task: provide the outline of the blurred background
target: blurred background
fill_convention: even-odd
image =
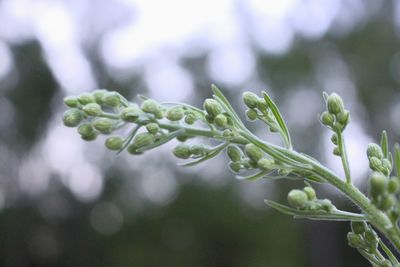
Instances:
[[[295,220],[270,209],[262,203],[265,198],[285,202],[287,191],[304,184],[282,181],[278,182],[264,181],[250,182],[236,181],[227,168],[227,159],[223,156],[195,168],[176,168],[177,160],[169,153],[174,143],[141,156],[117,155],[105,149],[102,138],[90,143],[83,142],[74,130],[62,125],[63,97],[100,88],[116,90],[134,101],[137,94],[144,94],[159,100],[184,101],[201,107],[203,99],[211,95],[210,83],[217,84],[240,112],[244,110],[240,94],[245,90],[256,92],[267,90],[279,104],[290,128],[296,149],[314,156],[342,175],[340,161],[331,154],[330,133],[318,123],[317,114],[324,109],[321,91],[336,91],[342,95],[352,115],[352,122],[346,132],[352,171],[355,181],[364,190],[368,167],[365,151],[367,143],[378,139],[382,129],[388,130],[391,141],[400,140],[400,45],[400,2],[377,0],[221,0],[217,1],[175,0],[0,0],[0,266],[13,267],[38,266],[239,266],[368,266],[365,260],[347,245],[346,236],[349,224]],[[330,187],[317,186],[319,195],[329,197],[342,209],[357,211],[343,197]],[[248,125],[262,137],[274,142],[278,140],[260,125]]]

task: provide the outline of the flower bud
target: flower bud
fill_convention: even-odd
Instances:
[[[64,101],[65,105],[72,108],[77,107],[79,106],[79,102],[77,98],[73,96],[68,96],[64,98]]]
[[[333,154],[337,156],[341,156],[340,149],[337,147],[336,146],[333,150]]]
[[[361,235],[353,233],[354,232],[349,232],[347,235],[348,243],[350,247],[357,248],[365,248],[366,246],[365,242],[362,238]]]
[[[291,190],[288,195],[288,201],[291,206],[296,208],[300,208],[304,206],[308,200],[307,194],[301,190],[295,189],[293,190]]]
[[[184,112],[183,108],[179,106],[176,106],[171,108],[167,111],[166,118],[171,121],[177,121],[181,120],[184,116]]]
[[[275,163],[273,159],[269,158],[261,158],[257,163],[257,167],[261,169],[262,170],[269,171],[267,170],[272,170],[274,167],[274,163]]]
[[[334,133],[331,138],[331,142],[335,145],[338,145],[338,137],[336,133]]]
[[[392,169],[392,165],[390,161],[388,159],[385,158],[381,161],[382,165],[382,171],[385,175],[389,175],[391,173]]]
[[[95,102],[94,96],[92,94],[88,93],[84,93],[78,96],[78,100],[80,103],[80,104],[84,105]]]
[[[316,199],[316,193],[314,189],[310,186],[307,186],[303,188],[303,191],[307,194],[308,200],[310,200],[311,201]]]
[[[222,112],[222,108],[218,102],[214,99],[206,99],[203,106],[207,113],[207,114],[213,118],[214,118],[219,114]]]
[[[92,141],[96,139],[97,137],[97,133],[95,132],[91,133],[93,134],[87,135],[81,135],[81,138],[85,141]]]
[[[376,248],[379,242],[379,238],[375,231],[371,229],[367,229],[364,235],[365,237],[366,242],[371,246],[373,246],[373,248]]]
[[[243,95],[243,100],[246,106],[250,108],[251,109],[253,109],[257,107],[259,98],[257,95],[251,92],[244,92]]]
[[[153,135],[146,132],[144,132],[136,135],[131,145],[137,147],[135,148],[140,148],[144,146],[150,145],[150,144],[154,143],[155,139],[155,138]]]
[[[188,159],[191,155],[190,148],[191,147],[185,144],[178,144],[173,150],[173,154],[177,157],[183,159]]]
[[[265,100],[261,98],[258,99],[257,107],[261,112],[265,112],[264,113],[268,111],[268,106]]]
[[[136,122],[140,115],[144,113],[143,112],[139,107],[137,104],[131,104],[130,106],[123,109],[122,110],[120,115],[121,119],[127,122]]]
[[[119,93],[115,92],[105,92],[102,98],[102,103],[108,106],[113,107],[117,107],[120,105],[121,101],[121,97]]]
[[[241,149],[236,145],[229,145],[227,148],[227,154],[231,161],[233,162],[237,162],[241,160],[243,155],[243,153]]]
[[[221,128],[226,128],[228,125],[228,119],[225,115],[221,114],[219,114],[215,117],[214,122],[216,125],[217,126]]]
[[[390,194],[385,194],[382,199],[382,201],[379,206],[382,210],[386,211],[393,207],[396,202],[396,197]]]
[[[334,116],[330,113],[326,111],[324,111],[321,115],[321,121],[324,125],[331,126],[333,125],[334,121]]]
[[[225,129],[222,133],[223,136],[227,138],[234,137],[235,135],[231,129]]]
[[[348,110],[344,110],[338,114],[337,117],[337,123],[338,121],[341,125],[345,126],[349,123],[350,119],[350,112]]]
[[[139,155],[144,153],[142,151],[138,151],[138,147],[132,144],[128,146],[127,149],[128,153],[129,153],[133,155]]]
[[[113,150],[120,150],[122,148],[123,142],[123,138],[122,138],[119,136],[114,136],[107,138],[105,142],[105,145],[108,149]]]
[[[186,123],[190,125],[194,124],[195,123],[197,119],[196,115],[195,115],[191,113],[187,114],[184,120],[185,122]]]
[[[237,173],[241,170],[242,166],[243,165],[239,162],[231,162],[229,165],[230,168],[233,172]]]
[[[93,90],[92,94],[94,98],[96,103],[101,104],[99,105],[103,104],[102,99],[105,93],[109,92],[108,91],[104,89],[99,89],[94,91]]]
[[[397,193],[400,187],[400,183],[398,178],[397,177],[393,177],[389,180],[388,185],[388,192],[394,194],[392,193]]]
[[[83,136],[92,136],[95,131],[94,130],[93,126],[89,123],[84,123],[80,125],[77,130],[80,135]]]
[[[257,163],[263,156],[263,154],[262,150],[255,145],[253,144],[247,144],[245,147],[245,154],[253,161]]]
[[[160,128],[158,124],[156,123],[148,123],[146,126],[147,131],[151,134],[155,134],[159,132],[160,130]]]
[[[82,113],[79,109],[75,108],[71,108],[71,109],[65,111],[63,115],[63,122],[65,126],[70,127],[75,127],[79,125],[83,118],[83,114]]]
[[[351,224],[352,231],[356,234],[363,234],[368,228],[367,224],[364,222],[352,221]]]
[[[162,109],[160,105],[158,112],[157,112],[153,115],[157,118],[155,119],[163,119],[165,115],[165,113]]]
[[[380,146],[374,143],[369,143],[367,149],[367,154],[368,158],[373,157],[375,157],[379,159],[383,159],[384,155],[383,156],[383,152]]]
[[[209,150],[205,145],[201,144],[195,144],[197,145],[193,145],[190,149],[190,153],[195,156],[202,156],[208,153],[208,149]]]
[[[329,199],[323,199],[318,201],[321,203],[322,209],[326,211],[326,212],[330,212],[334,210],[335,208],[335,207]]]
[[[338,114],[344,110],[344,106],[342,98],[337,94],[336,93],[332,93],[332,94],[328,96],[327,101],[327,105],[328,111],[332,114],[338,115]]]
[[[144,112],[149,113],[155,115],[159,113],[161,108],[159,103],[151,99],[148,99],[142,102],[141,108]]]
[[[95,129],[104,134],[109,134],[113,130],[114,122],[113,120],[106,118],[97,118],[92,123]]]
[[[178,141],[183,142],[187,141],[188,139],[192,137],[192,136],[186,134],[182,134],[177,137],[176,138]]]
[[[380,194],[385,192],[387,184],[387,178],[381,173],[377,172],[373,172],[370,177],[370,181],[371,191],[374,192],[378,193]]]
[[[249,109],[246,111],[246,115],[249,120],[252,121],[256,120],[258,115],[257,111],[253,109]]]
[[[372,170],[377,171],[381,171],[382,169],[382,161],[379,159],[375,157],[371,157],[370,159],[369,157],[369,166]]]
[[[91,103],[84,105],[82,109],[87,115],[92,116],[98,116],[102,114],[102,110],[100,105],[96,103]]]

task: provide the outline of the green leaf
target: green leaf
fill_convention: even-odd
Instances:
[[[391,262],[394,266],[398,266],[399,264],[398,260],[397,259],[388,247],[384,244],[382,240],[380,238],[379,243],[382,248],[382,249],[388,257]]]
[[[184,128],[179,130],[175,131],[167,135],[162,137],[160,140],[146,146],[140,147],[142,148],[137,149],[137,152],[143,152],[162,145],[168,142],[177,137],[185,132]]]
[[[250,181],[258,180],[265,177],[265,175],[266,177],[269,171],[263,171],[247,176],[236,176],[236,179],[241,180],[252,180]]]
[[[394,160],[394,161],[396,168],[397,172],[397,176],[400,177],[400,146],[397,142],[395,145]]]
[[[292,149],[291,139],[289,131],[283,118],[277,106],[269,96],[266,92],[263,91],[262,93],[264,97],[264,99],[272,112],[280,128],[281,128],[284,141],[288,149]]]
[[[322,211],[316,211],[298,210],[278,203],[270,200],[265,200],[265,203],[271,207],[287,215],[290,215],[297,219],[323,220],[336,221],[365,221],[366,219],[364,215],[343,211],[338,210],[330,212]]]
[[[214,148],[214,150],[210,153],[205,156],[200,158],[196,160],[185,163],[181,163],[177,165],[179,166],[186,167],[193,166],[208,160],[213,158],[217,156],[221,151],[227,147],[229,143],[227,142],[228,143],[224,143]]]
[[[387,132],[385,131],[383,131],[381,137],[381,146],[384,156],[384,157],[388,159],[388,151],[389,153],[388,145],[388,141]]]
[[[240,118],[235,111],[227,99],[223,94],[216,86],[217,85],[212,84],[211,87],[212,90],[214,94],[214,98],[223,106],[224,106],[227,112],[233,116],[233,119],[240,125],[244,127],[244,126]]]
[[[124,141],[123,145],[119,151],[116,153],[119,154],[124,150],[125,150],[132,140],[138,131],[141,127],[141,125],[137,125],[128,136]]]

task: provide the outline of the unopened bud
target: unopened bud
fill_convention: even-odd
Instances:
[[[260,98],[258,100],[257,107],[260,111],[265,112],[263,113],[267,112],[268,108],[268,106],[264,99]]]
[[[333,125],[334,121],[334,116],[330,113],[326,111],[324,111],[321,115],[321,121],[324,125],[331,126]]]
[[[173,154],[177,157],[183,159],[188,159],[191,155],[190,148],[191,147],[185,144],[180,144],[173,149]]]
[[[382,171],[382,161],[376,157],[373,157],[369,158],[369,166],[372,170],[377,171]]]
[[[329,199],[323,199],[318,201],[322,204],[321,205],[322,209],[326,211],[326,212],[330,212],[334,210],[335,208],[335,207]]]
[[[240,161],[241,160],[243,156],[243,152],[242,151],[238,146],[234,145],[229,145],[227,148],[227,154],[231,161],[236,162]]]
[[[347,235],[348,243],[350,247],[357,248],[365,248],[366,245],[364,240],[362,239],[361,235],[353,233],[354,232],[349,232]]]
[[[87,115],[92,116],[98,116],[102,114],[102,110],[100,105],[96,103],[91,103],[84,105],[82,109]]]
[[[341,125],[345,126],[349,123],[350,119],[350,114],[348,110],[344,110],[337,115],[337,120]]]
[[[147,131],[151,134],[155,134],[159,132],[160,130],[160,128],[158,124],[156,123],[148,123],[146,126]]]
[[[356,234],[363,234],[368,228],[367,224],[364,222],[352,221],[351,224],[352,231]]]
[[[370,181],[371,191],[374,192],[381,194],[381,193],[385,192],[387,185],[387,178],[381,173],[377,172],[373,172],[370,177]]]
[[[338,145],[338,137],[336,133],[334,133],[331,138],[331,142],[335,145]]]
[[[77,98],[73,96],[68,96],[64,98],[64,102],[67,106],[72,108],[77,107],[79,106],[79,102]]]
[[[269,171],[267,170],[272,170],[274,167],[275,162],[274,161],[272,158],[261,158],[257,163],[258,168],[260,168],[262,170]]]
[[[208,153],[208,149],[209,150],[205,145],[201,144],[195,144],[197,145],[193,145],[190,149],[190,153],[195,156],[202,156]]]
[[[308,200],[310,200],[311,201],[316,199],[316,193],[314,189],[310,186],[307,186],[303,188],[303,191],[307,194]]]
[[[78,100],[80,103],[80,104],[84,105],[95,102],[95,99],[93,95],[89,93],[84,93],[78,96]]]
[[[144,113],[143,112],[139,107],[137,104],[131,104],[130,106],[123,109],[122,110],[120,115],[121,119],[127,122],[136,122],[140,115]]]
[[[380,207],[382,210],[386,211],[393,207],[396,202],[396,197],[390,194],[385,194],[382,199],[382,201]]]
[[[121,101],[121,96],[119,93],[115,92],[107,92],[103,95],[102,99],[102,103],[111,107],[117,107],[120,105]]]
[[[391,193],[397,193],[400,187],[400,183],[398,178],[396,177],[392,177],[389,182],[388,185],[388,192]]]
[[[95,102],[101,105],[102,104],[102,99],[105,93],[109,92],[108,91],[104,89],[99,89],[92,92],[93,97],[94,95]]]
[[[195,123],[197,119],[196,115],[195,115],[191,113],[190,113],[187,115],[186,116],[184,120],[186,124],[187,122],[187,124],[191,125]]]
[[[333,150],[333,154],[337,156],[341,156],[340,149],[337,147],[336,146]]]
[[[392,165],[390,161],[388,159],[384,158],[381,162],[382,162],[382,171],[385,175],[389,175],[391,173],[392,169]]]
[[[219,114],[215,117],[214,122],[216,125],[217,126],[221,128],[226,128],[228,125],[228,119],[225,115],[221,114]]]
[[[77,130],[80,135],[83,136],[92,136],[95,131],[94,130],[93,126],[89,123],[84,123],[80,125]]]
[[[371,229],[367,229],[369,230],[366,230],[365,234],[364,234],[366,242],[371,246],[374,248],[376,248],[379,242],[379,238],[375,231]]]
[[[239,162],[231,162],[229,165],[230,168],[233,172],[238,173],[242,168],[242,164]]]
[[[222,112],[222,108],[218,102],[214,99],[206,99],[204,103],[204,109],[206,110],[207,114],[213,118],[217,117],[216,116]]]
[[[253,109],[257,107],[259,98],[257,95],[251,92],[244,92],[243,95],[243,100],[246,106],[250,108],[251,109]]]
[[[379,159],[383,159],[383,152],[380,146],[374,143],[369,143],[367,149],[367,155],[370,159],[370,157],[375,157]]]
[[[258,115],[257,111],[253,109],[248,109],[246,112],[246,114],[247,118],[251,121],[253,121],[257,119]]]
[[[327,101],[327,105],[328,111],[332,114],[338,115],[338,114],[344,110],[344,106],[342,98],[337,94],[336,93],[332,93],[332,94],[328,96]]]
[[[81,138],[85,141],[92,141],[96,139],[97,137],[97,133],[95,132],[91,133],[93,134],[87,135],[81,135]]]
[[[250,159],[256,163],[263,157],[263,153],[261,149],[260,148],[253,144],[247,144],[245,147],[245,153]]]
[[[184,116],[184,112],[183,108],[179,106],[176,106],[171,108],[167,111],[166,118],[171,121],[177,121],[181,120]]]
[[[132,146],[134,146],[138,148],[140,148],[144,146],[150,145],[150,144],[154,143],[155,139],[155,138],[153,135],[146,132],[144,132],[136,135],[132,143]]]
[[[65,111],[63,115],[63,122],[65,126],[70,127],[75,127],[79,125],[83,118],[83,114],[82,113],[79,109],[75,108],[71,108],[71,109]]]
[[[160,112],[160,104],[157,102],[151,99],[148,99],[142,102],[141,108],[144,112],[149,113],[155,115]]]
[[[288,195],[288,201],[290,205],[296,208],[300,208],[304,206],[308,200],[307,194],[301,190],[295,189],[293,190],[291,190]]]
[[[98,118],[93,121],[93,125],[95,129],[104,134],[109,134],[113,130],[114,122],[113,120],[106,118]]]
[[[122,138],[119,136],[114,136],[107,138],[105,142],[105,145],[108,149],[113,150],[120,150],[122,148],[123,142],[123,138]]]

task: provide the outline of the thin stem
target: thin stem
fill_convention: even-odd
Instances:
[[[347,184],[351,184],[352,183],[351,179],[350,166],[349,168],[348,158],[343,135],[341,131],[337,131],[336,133],[338,138],[338,146],[342,163],[345,174]]]

